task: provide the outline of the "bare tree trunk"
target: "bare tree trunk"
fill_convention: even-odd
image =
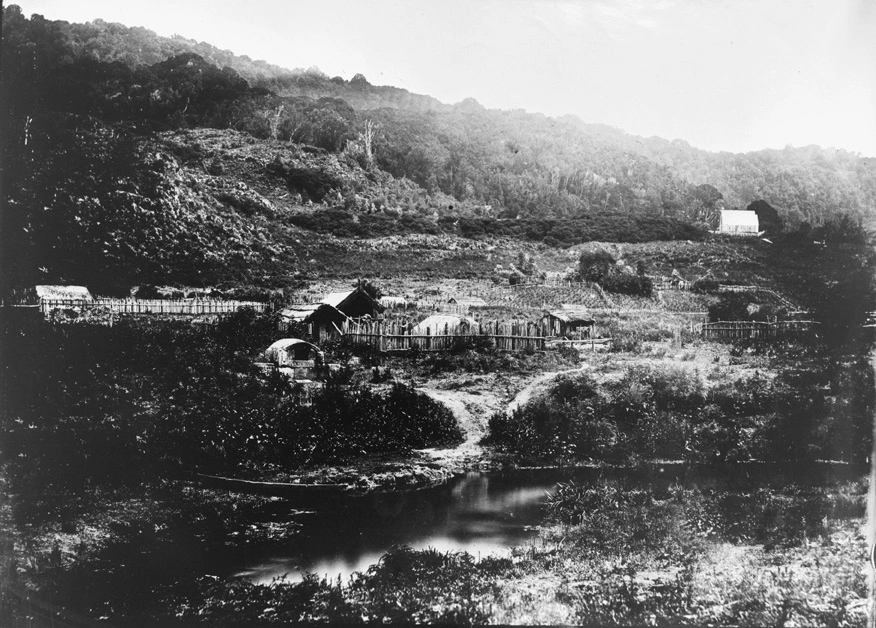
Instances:
[[[366,158],[369,168],[373,166],[374,158],[374,152],[373,143],[377,130],[377,125],[370,119],[365,121],[365,127],[364,131],[361,135]]]

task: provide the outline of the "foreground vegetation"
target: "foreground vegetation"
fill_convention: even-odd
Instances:
[[[111,327],[85,324],[51,325],[39,319],[23,325],[4,321],[2,456],[14,492],[60,491],[155,482],[193,471],[261,475],[271,467],[290,471],[318,464],[349,460],[373,454],[403,454],[415,448],[454,444],[462,437],[450,411],[399,383],[380,393],[352,381],[350,372],[334,372],[306,405],[281,375],[264,376],[254,364],[260,353],[276,339],[276,320],[245,310],[214,325],[193,325],[189,322],[122,320]]]
[[[874,388],[872,368],[865,356],[839,361],[832,355],[814,353],[800,361],[774,355],[768,368],[733,378],[717,366],[703,373],[695,363],[642,363],[623,366],[614,379],[588,373],[559,379],[546,394],[510,414],[498,413],[491,418],[487,442],[524,457],[559,462],[594,461],[626,462],[654,458],[697,462],[761,460],[778,461],[827,459],[863,463],[871,453],[871,420],[874,409]],[[695,348],[686,352],[692,361]]]
[[[547,523],[536,542],[513,552],[511,558],[475,558],[468,554],[396,549],[386,554],[378,564],[344,582],[321,580],[311,575],[299,584],[278,580],[267,586],[202,579],[190,596],[171,600],[176,617],[231,625],[303,623],[451,623],[461,625],[516,623],[640,625],[650,623],[681,625],[781,625],[792,620],[799,626],[864,626],[866,590],[864,538],[859,531],[866,488],[860,483],[827,489],[802,486],[762,489],[636,488],[605,483],[592,486],[562,483],[547,505]]]

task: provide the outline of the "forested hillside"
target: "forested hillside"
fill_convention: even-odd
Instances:
[[[415,232],[514,237],[566,246],[585,240],[696,239],[715,223],[719,208],[747,208],[756,200],[776,210],[775,228],[788,231],[827,224],[849,231],[872,224],[876,205],[876,160],[816,147],[738,154],[704,152],[679,141],[636,137],[602,125],[586,124],[572,116],[556,119],[520,111],[489,111],[470,99],[452,106],[393,87],[372,86],[361,74],[348,81],[315,70],[287,70],[181,37],[163,38],[145,29],[102,22],[74,24],[25,15],[13,4],[3,10],[0,112],[2,127],[3,281],[6,286],[42,280],[92,281],[99,275],[169,281],[214,277],[231,270],[252,279],[248,268],[279,275],[295,267],[295,236],[301,229],[357,237]],[[268,196],[240,194],[254,179],[239,180],[241,169],[224,165],[225,152],[250,141],[259,144],[258,167],[246,176],[270,182]],[[213,128],[230,134],[203,147],[196,137],[171,136],[180,130]]]

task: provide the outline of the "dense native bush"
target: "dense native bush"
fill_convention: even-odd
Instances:
[[[614,293],[645,297],[651,297],[653,293],[653,282],[650,277],[639,275],[613,274],[604,278],[600,284],[605,290]]]
[[[822,368],[784,372],[772,380],[759,374],[707,388],[698,373],[679,367],[632,366],[622,378],[598,386],[590,377],[560,379],[547,394],[508,414],[498,413],[490,418],[486,443],[521,456],[558,461],[591,460],[626,462],[644,459],[680,459],[703,462],[757,459],[780,461],[826,459],[860,462],[866,459],[871,441],[869,421],[874,409],[874,376],[863,359],[841,368],[831,361]]]
[[[718,292],[720,285],[718,281],[710,277],[706,277],[695,280],[692,285],[692,291],[703,294],[710,294]]]
[[[383,214],[369,214],[336,209],[296,215],[290,219],[296,226],[323,233],[329,233],[341,237],[376,237],[417,233],[457,235],[473,239],[490,238],[507,238],[539,242],[550,238],[550,245],[568,246],[589,241],[643,242],[654,240],[691,239],[700,240],[705,235],[686,223],[670,219],[648,220],[644,217],[607,215],[600,214],[563,222],[547,219],[515,219],[469,218],[453,216],[441,216],[437,222],[420,214],[406,213],[399,217]]]
[[[17,488],[31,490],[146,481],[185,471],[238,471],[267,464],[294,467],[323,461],[451,443],[461,438],[454,418],[444,407],[404,386],[395,386],[385,396],[350,384],[342,374],[330,379],[305,406],[282,376],[265,377],[253,364],[276,337],[276,320],[246,309],[211,326],[175,321],[121,320],[111,327],[80,324],[54,327],[38,319],[25,324],[3,321],[2,435],[2,457]]]
[[[788,317],[787,309],[769,304],[761,304],[757,296],[747,292],[731,293],[722,295],[717,303],[710,305],[708,311],[710,321],[772,321],[784,319]]]
[[[581,280],[597,283],[604,289],[610,292],[651,298],[653,292],[653,281],[645,275],[644,263],[640,260],[637,265],[639,272],[635,274],[629,274],[620,270],[613,255],[606,250],[597,250],[593,251],[585,251],[580,255],[578,263],[578,275]]]
[[[299,192],[309,198],[316,201],[321,201],[326,194],[333,190],[340,189],[343,187],[340,180],[330,174],[318,169],[296,168],[290,168],[286,173],[287,184],[290,190],[294,192]]]
[[[324,233],[330,233],[339,237],[366,238],[415,233],[437,234],[439,232],[434,222],[425,217],[414,214],[407,214],[399,218],[381,214],[363,214],[337,209],[332,209],[294,215],[289,218],[290,222],[302,228]]]

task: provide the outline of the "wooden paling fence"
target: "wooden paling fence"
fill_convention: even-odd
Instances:
[[[757,286],[747,285],[742,285],[722,284],[718,286],[718,291],[723,293],[728,292],[733,293],[744,292],[753,292],[759,289]]]
[[[702,324],[702,335],[705,340],[739,340],[743,339],[760,340],[768,340],[801,336],[815,329],[820,324],[815,321],[787,321],[774,323],[750,321],[721,321]]]
[[[100,308],[106,309],[119,314],[165,314],[188,315],[224,314],[235,312],[246,306],[262,313],[267,307],[266,303],[247,301],[235,301],[204,299],[184,300],[128,299],[98,298],[93,300],[46,299],[40,300],[40,309],[44,314],[54,309],[83,308],[89,309]]]
[[[693,290],[693,282],[684,280],[675,281],[667,280],[653,280],[653,287],[654,291],[671,290],[685,292]]]
[[[422,329],[416,329],[414,324],[395,321],[348,321],[341,327],[345,338],[356,344],[366,344],[381,352],[403,351],[414,349],[425,351],[447,351],[465,344],[487,342],[504,351],[544,350],[548,336],[543,327],[537,323],[520,321],[504,322],[482,322],[479,326],[455,325],[448,324]]]

